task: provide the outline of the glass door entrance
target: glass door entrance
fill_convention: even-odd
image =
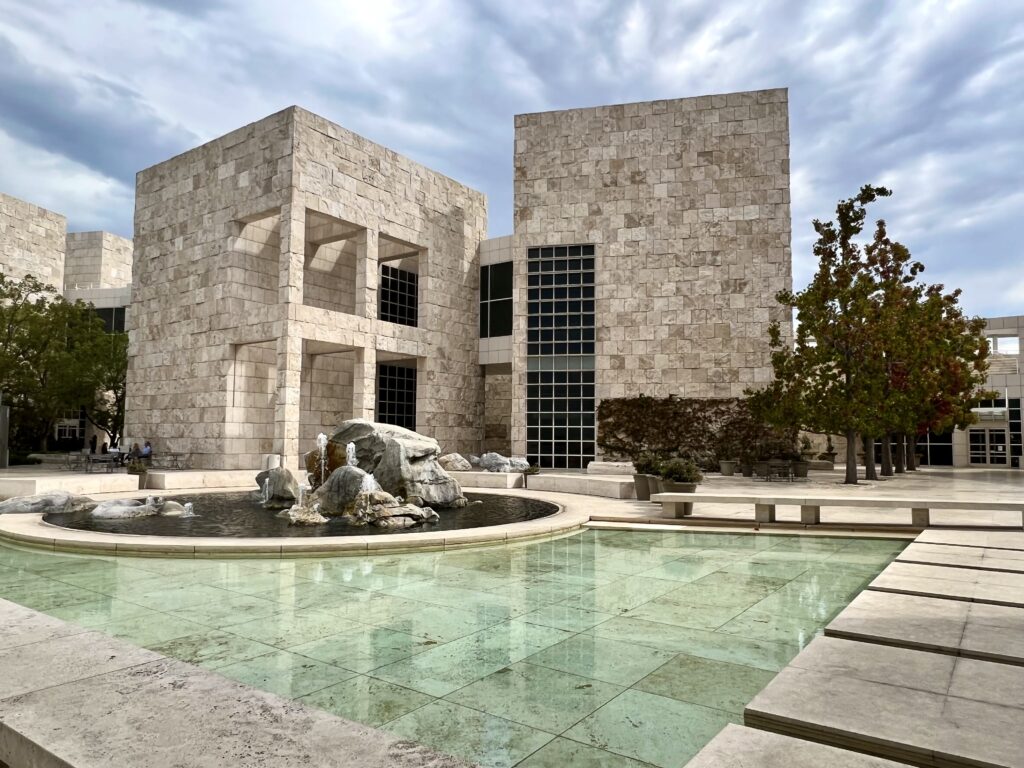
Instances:
[[[1007,466],[1007,429],[988,429],[970,429],[969,434],[969,456],[971,465]]]

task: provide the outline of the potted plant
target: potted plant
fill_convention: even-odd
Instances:
[[[723,476],[734,476],[737,467],[739,463],[737,460],[733,459],[728,460],[724,459],[719,459],[719,467],[720,471]]]
[[[659,470],[659,463],[653,455],[648,453],[643,453],[633,459],[634,474],[633,476],[636,499],[645,501],[649,500],[651,493],[657,493],[660,489],[657,484],[657,474]]]
[[[697,484],[703,480],[703,476],[694,462],[682,459],[671,459],[661,466],[660,475],[662,482],[663,492],[676,493],[691,493],[695,492]]]
[[[812,443],[810,439],[806,434],[800,437],[800,456],[803,461],[808,462],[814,458],[814,451]]]

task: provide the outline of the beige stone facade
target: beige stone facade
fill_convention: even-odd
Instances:
[[[98,289],[124,288],[131,285],[133,246],[132,241],[107,232],[94,231],[67,233],[63,284],[65,292]]]
[[[152,441],[159,451],[190,454],[195,467],[252,468],[276,454],[292,467],[317,436],[348,417],[375,417],[377,369],[380,363],[416,369],[416,428],[438,439],[446,451],[477,451],[483,436],[483,388],[478,359],[478,247],[486,232],[485,196],[300,108],[289,108],[138,174],[127,434]],[[382,264],[418,278],[416,326],[378,318]]]
[[[0,193],[0,271],[7,277],[20,279],[31,275],[60,292],[64,284],[64,271],[66,240],[66,220],[64,216],[28,202]]]
[[[748,387],[768,381],[771,375],[767,328],[773,320],[789,328],[789,314],[773,299],[778,290],[791,288],[788,101],[786,89],[769,90],[522,115],[515,117],[515,207],[513,253],[515,265],[515,317],[513,344],[512,448],[526,454],[527,290],[527,250],[532,247],[589,244],[595,246],[596,399],[637,395],[705,397],[738,396]]]

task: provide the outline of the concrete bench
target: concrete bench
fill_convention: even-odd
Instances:
[[[694,503],[709,504],[752,504],[755,522],[776,522],[776,506],[800,506],[800,522],[805,525],[819,525],[822,507],[865,507],[895,509],[911,509],[911,524],[915,527],[926,527],[930,525],[930,510],[943,509],[1021,512],[1024,527],[1024,502],[974,501],[939,499],[912,499],[889,497],[812,497],[788,495],[753,495],[697,493],[660,493],[651,495],[651,502],[661,503],[664,513],[675,518],[691,517]]]

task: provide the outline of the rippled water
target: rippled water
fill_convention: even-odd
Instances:
[[[263,509],[258,492],[241,492],[176,498],[179,502],[193,501],[195,517],[145,517],[129,519],[96,519],[86,514],[51,514],[44,517],[45,522],[73,529],[112,533],[192,537],[310,537],[382,534],[453,530],[491,526],[530,520],[554,514],[558,508],[550,503],[528,498],[486,494],[466,494],[471,504],[463,509],[439,509],[440,521],[412,528],[394,529],[352,525],[338,517],[320,526],[292,526],[285,520],[276,517],[277,511]]]

